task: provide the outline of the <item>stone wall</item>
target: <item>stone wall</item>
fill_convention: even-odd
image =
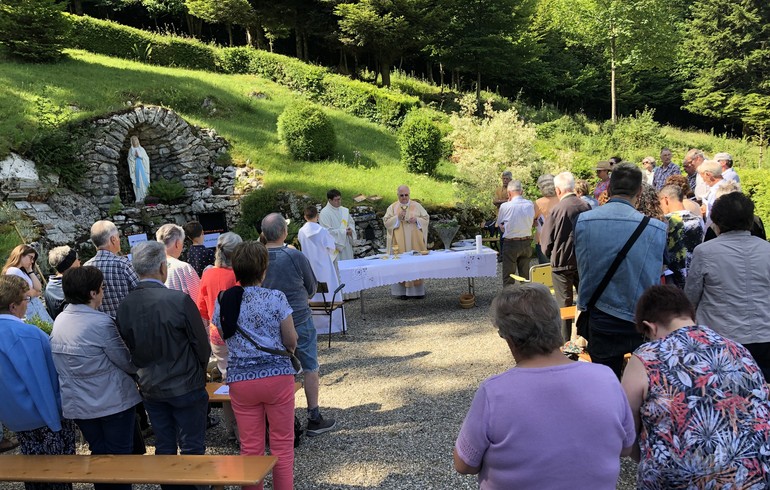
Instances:
[[[164,223],[184,223],[194,219],[198,213],[225,212],[228,226],[233,227],[240,217],[239,199],[243,194],[262,187],[262,170],[232,166],[225,156],[228,146],[227,142],[212,130],[192,126],[170,109],[154,106],[138,106],[127,110],[94,119],[84,123],[88,137],[78,158],[85,163],[86,169],[78,190],[59,188],[55,178],[38,175],[35,164],[13,154],[0,163],[0,199],[7,200],[38,224],[44,245],[50,247],[65,244],[83,244],[89,240],[90,226],[96,220],[109,219],[115,222],[124,234],[146,233],[150,236]],[[160,179],[179,181],[185,188],[185,197],[176,205],[161,204],[152,207],[136,203],[128,170],[127,157],[131,138],[136,134],[150,159],[150,182]]]

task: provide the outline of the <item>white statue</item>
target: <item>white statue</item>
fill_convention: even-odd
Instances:
[[[149,185],[150,181],[149,177],[150,163],[149,157],[144,149],[141,145],[137,136],[131,136],[131,147],[128,154],[128,162],[130,175],[133,186],[135,197],[137,202],[144,202]]]

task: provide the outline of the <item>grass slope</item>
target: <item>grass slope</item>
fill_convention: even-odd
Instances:
[[[0,58],[0,156],[24,145],[36,131],[42,114],[37,101],[42,97],[56,107],[77,107],[70,117],[78,120],[126,108],[128,103],[158,104],[172,108],[193,124],[213,128],[232,144],[232,156],[236,162],[250,161],[252,165],[265,171],[265,182],[268,187],[304,192],[324,203],[327,189],[335,187],[340,190],[346,203],[352,205],[351,197],[360,193],[384,196],[383,204],[395,199],[396,187],[404,183],[411,185],[413,197],[435,204],[452,204],[456,198],[452,182],[454,167],[442,161],[436,178],[408,173],[399,162],[399,151],[394,134],[382,126],[362,120],[334,109],[326,109],[333,122],[337,136],[336,157],[329,161],[312,163],[292,160],[277,138],[276,121],[284,107],[299,96],[281,85],[250,75],[225,75],[191,70],[160,67],[78,51],[68,51],[70,59],[54,65],[17,64]],[[205,98],[213,100],[216,108],[213,114],[201,107]],[[266,98],[248,97],[253,93],[267,94]]]

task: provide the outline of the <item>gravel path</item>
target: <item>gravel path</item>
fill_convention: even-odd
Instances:
[[[391,298],[387,287],[365,291],[366,321],[362,320],[359,301],[350,302],[346,308],[349,330],[346,336],[335,335],[331,348],[327,348],[326,336],[319,338],[319,356],[322,372],[320,398],[323,415],[338,420],[337,430],[315,438],[304,438],[296,451],[295,484],[296,489],[477,489],[476,478],[457,475],[452,468],[453,444],[476,389],[483,379],[507,369],[513,364],[510,353],[489,322],[488,311],[492,299],[501,287],[498,278],[476,279],[477,308],[461,309],[458,305],[458,296],[467,290],[466,279],[426,281],[426,299],[402,301]],[[218,426],[207,432],[207,452],[214,454],[235,454],[238,448],[227,443],[222,428]],[[617,489],[634,489],[636,464],[624,458]],[[297,395],[298,415],[304,421],[306,402],[301,390]],[[21,484],[3,484],[2,489],[22,489]],[[76,485],[87,490],[91,485]]]

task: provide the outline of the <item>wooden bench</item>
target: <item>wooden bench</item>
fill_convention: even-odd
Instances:
[[[47,483],[57,482],[67,483],[212,485],[216,489],[223,489],[225,485],[255,485],[262,481],[277,462],[277,458],[273,456],[205,455],[59,455],[51,456],[5,455],[0,457],[0,481]]]
[[[577,313],[576,306],[572,305],[574,306],[560,307],[561,319],[564,320],[571,320],[575,319]]]

